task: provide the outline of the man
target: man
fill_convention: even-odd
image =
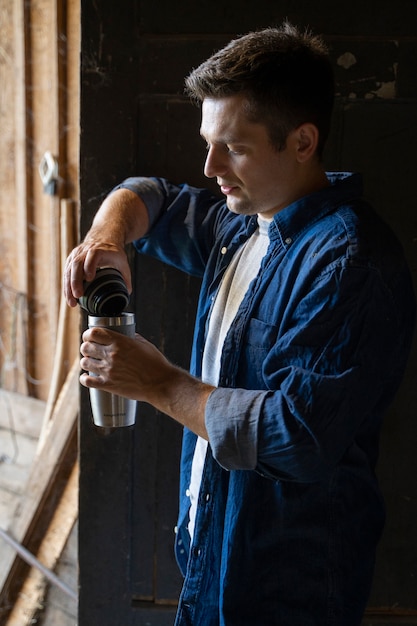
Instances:
[[[82,279],[91,280],[100,264],[118,267],[132,287],[124,246],[133,241],[138,252],[153,255],[202,279],[190,374],[176,367],[140,335],[133,340],[96,327],[83,333],[81,367],[97,375],[82,374],[81,383],[150,403],[185,426],[181,473],[180,511],[176,541],[177,560],[185,577],[176,620],[177,626],[359,626],[369,594],[376,546],[383,526],[384,508],[374,472],[382,417],[401,380],[410,345],[414,319],[414,299],[409,275],[398,241],[361,197],[360,176],[346,173],[326,174],[320,158],[330,125],[334,89],[331,66],[322,41],[286,23],[281,28],[252,33],[233,41],[187,77],[187,92],[202,105],[201,135],[207,144],[206,176],[215,177],[226,202],[206,191],[160,179],[129,178],[105,199],[84,242],[71,253],[66,266],[66,296],[71,307],[82,294]]]

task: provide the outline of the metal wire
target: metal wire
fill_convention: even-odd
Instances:
[[[0,535],[19,555],[23,560],[31,566],[37,569],[53,584],[74,600],[77,601],[77,593],[74,591],[65,583],[54,574],[51,570],[47,568],[30,552],[23,546],[9,535],[7,532],[0,528]]]

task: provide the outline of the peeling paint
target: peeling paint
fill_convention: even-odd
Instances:
[[[396,97],[396,81],[397,75],[398,63],[393,63],[392,68],[392,72],[394,76],[394,79],[390,81],[377,82],[374,90],[365,94],[365,98],[370,98],[374,97],[386,99],[391,99]]]
[[[337,64],[347,70],[348,69],[357,63],[357,60],[354,54],[350,52],[346,52],[337,58]]]
[[[396,92],[396,84],[395,80],[393,81],[392,81],[381,83],[380,88],[375,91],[375,95],[380,98],[384,98],[388,99],[395,98]]]

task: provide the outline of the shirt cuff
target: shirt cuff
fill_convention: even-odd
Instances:
[[[148,212],[150,228],[156,222],[161,212],[164,200],[164,196],[156,180],[152,178],[144,177],[130,177],[125,180],[114,188],[112,191],[113,192],[119,189],[127,189],[133,192],[142,199]]]
[[[265,395],[269,392],[238,389],[223,388],[219,387],[211,393],[206,404],[205,421],[213,456],[222,467],[229,470],[253,470],[257,465],[258,437],[258,426]]]

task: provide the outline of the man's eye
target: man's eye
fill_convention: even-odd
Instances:
[[[241,149],[237,147],[231,146],[227,146],[227,150],[230,154],[235,155],[243,154],[242,153],[242,149]]]
[[[242,153],[242,149],[226,144],[219,145],[217,148],[228,154],[237,155]],[[206,142],[205,147],[206,151],[210,151],[212,147],[212,145],[211,144]]]

